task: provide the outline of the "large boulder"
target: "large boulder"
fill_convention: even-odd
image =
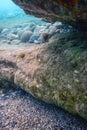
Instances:
[[[18,86],[30,93],[34,96],[48,103],[51,103],[61,107],[66,110],[72,113],[77,114],[86,119],[87,121],[87,49],[86,51],[87,45],[87,40],[86,36],[87,34],[83,33],[79,35],[80,37],[78,38],[78,34],[67,34],[67,36],[55,36],[51,38],[49,43],[47,44],[38,45],[24,46],[25,47],[17,46],[4,47],[0,48],[0,86],[6,86],[10,84],[12,86]]]
[[[27,14],[29,14],[42,18],[47,21],[53,22],[58,20],[63,22],[66,23],[70,24],[75,27],[76,27],[81,30],[86,30],[87,32],[87,0],[13,0],[16,4],[20,6]]]

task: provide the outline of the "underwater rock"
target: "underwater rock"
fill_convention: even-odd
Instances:
[[[5,86],[9,84],[15,86],[20,87],[34,96],[48,103],[54,104],[61,107],[66,110],[72,113],[80,116],[87,120],[87,50],[86,52],[87,44],[87,38],[85,33],[77,34],[79,33],[73,33],[71,34],[69,33],[65,36],[58,34],[52,37],[48,43],[48,44],[37,45],[21,46],[5,46],[1,48],[0,49],[0,84],[1,86]],[[80,37],[77,36],[79,35]]]
[[[34,34],[30,37],[29,42],[30,43],[35,43],[36,40],[37,42],[40,36],[40,34],[36,33],[32,33]]]
[[[20,40],[22,34],[23,34],[24,31],[20,29],[17,33],[17,34]]]
[[[45,31],[45,26],[40,25],[36,25],[36,27],[34,31],[34,33],[40,34],[41,32]]]
[[[9,29],[7,28],[2,28],[4,29],[0,32],[3,34],[7,34],[9,31]]]
[[[16,39],[14,40],[12,40],[10,44],[15,45],[19,45],[20,44],[20,40]]]
[[[20,38],[21,41],[24,42],[28,42],[32,34],[32,32],[30,31],[26,31],[24,32],[23,32]]]
[[[23,25],[21,24],[17,24],[12,27],[12,31],[10,28],[3,28],[1,32],[0,38],[9,40],[10,41],[18,39],[20,40],[20,45],[21,43],[21,42],[25,42],[39,44],[47,42],[49,39],[50,38],[57,33],[64,33],[68,32],[72,30],[71,26],[65,25],[63,25],[63,24],[59,22],[55,22],[54,24],[46,23],[48,24],[43,25],[43,23],[40,23],[40,25],[37,24],[36,26],[36,24],[31,22],[30,24],[24,23]]]
[[[9,44],[10,44],[10,41],[6,39],[2,39],[1,41],[0,39],[0,45]]]
[[[38,40],[41,42],[39,43],[42,43],[47,42],[49,38],[49,34],[44,32],[42,32]]]
[[[57,27],[52,25],[52,26],[49,27],[49,33],[51,36],[54,35],[57,30]]]
[[[66,1],[62,0],[13,0],[13,2],[14,2],[22,8],[27,14],[31,14],[37,17],[39,17],[46,21],[54,22],[57,21],[61,21],[61,22],[69,24],[81,30],[86,31],[87,31],[87,0],[64,0]]]
[[[46,23],[48,24],[43,25],[43,23],[41,24],[40,22],[40,25],[36,25],[35,23],[30,23],[29,26],[26,22],[26,24],[24,23],[22,27],[22,24],[17,24],[12,27],[12,31],[10,28],[3,28],[1,32],[0,38],[10,40],[8,41],[16,40],[20,40],[20,45],[22,41],[23,42],[28,42],[32,43],[39,44],[46,42],[48,41],[46,40],[50,40],[48,39],[56,33],[59,33],[62,29],[63,26],[57,23],[60,23],[58,22],[53,24]],[[59,32],[57,31],[58,29],[58,27],[60,31]],[[13,43],[15,43],[14,41]],[[59,27],[60,26],[62,27]]]
[[[15,39],[18,39],[18,35],[12,34],[14,33],[10,33],[7,35],[7,39],[11,41]]]
[[[62,23],[57,21],[58,22],[56,22],[52,25],[58,28],[61,24],[62,26]]]
[[[3,28],[1,26],[0,29],[0,34],[2,32]]]
[[[30,26],[26,26],[24,29],[24,30],[34,32],[34,31],[36,27],[36,25],[34,25],[30,24]]]

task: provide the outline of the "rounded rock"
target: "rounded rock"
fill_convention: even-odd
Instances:
[[[20,38],[21,41],[24,42],[28,42],[32,34],[32,32],[30,31],[26,31],[23,33],[22,34]]]

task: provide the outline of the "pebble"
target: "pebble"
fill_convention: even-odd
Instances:
[[[4,28],[1,32],[2,33],[8,33],[9,31],[9,29],[8,28]]]
[[[21,42],[28,42],[32,34],[32,32],[30,31],[27,31],[23,32],[20,38]]]

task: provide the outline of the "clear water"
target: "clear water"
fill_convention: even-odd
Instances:
[[[11,1],[13,0],[0,0],[0,20],[3,19],[17,17],[21,17],[25,15],[25,14],[21,8],[20,8]]]
[[[32,22],[36,22],[37,25],[37,23],[40,24],[42,23],[45,24],[45,22],[42,22],[40,19],[36,18],[33,16],[26,15],[24,11],[15,4],[11,1],[13,0],[0,0],[0,27],[4,27],[2,26],[7,27],[13,27],[11,26],[17,23],[19,24],[29,22],[27,23]]]

